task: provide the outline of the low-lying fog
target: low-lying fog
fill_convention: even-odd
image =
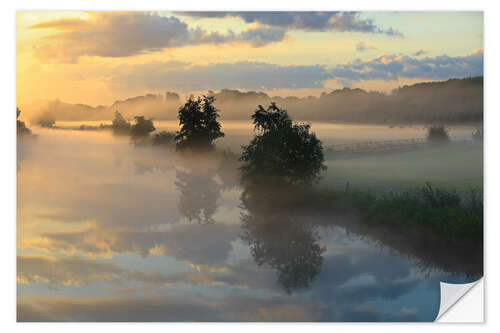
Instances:
[[[344,227],[349,216],[292,216],[287,212],[277,212],[282,218],[300,222],[297,228],[278,227],[271,233],[264,231],[253,236],[251,243],[243,239],[242,215],[251,214],[240,203],[241,190],[234,165],[228,164],[220,155],[183,157],[169,150],[134,146],[125,138],[113,137],[110,131],[79,131],[32,128],[38,139],[18,142],[18,319],[22,321],[72,320],[81,321],[229,321],[263,320],[268,321],[376,321],[381,320],[432,321],[439,310],[439,281],[459,282],[468,280],[463,274],[449,272],[446,268],[423,269],[417,254],[409,257],[367,237],[351,232]],[[314,124],[313,128],[326,145],[345,142],[423,137],[426,130],[420,127],[392,128],[385,126],[365,126]],[[252,126],[228,122],[222,130],[227,134],[219,146],[234,149],[249,141]],[[295,265],[286,249],[288,241],[301,242],[306,262],[316,264],[312,270]],[[353,161],[328,161],[328,173],[334,173],[337,165],[344,171],[357,163],[362,173],[362,163]],[[270,244],[264,257],[259,257],[252,249],[263,244]],[[471,128],[455,128],[450,135],[470,135]],[[158,129],[174,129],[174,122],[156,123]],[[288,283],[297,280],[295,274],[300,274],[301,288]]]

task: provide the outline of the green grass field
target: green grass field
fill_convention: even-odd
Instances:
[[[328,168],[320,184],[321,187],[326,186],[343,187],[348,180],[351,187],[362,189],[379,190],[386,190],[390,189],[399,190],[408,190],[416,187],[420,187],[426,182],[431,182],[434,186],[461,191],[473,188],[483,189],[483,149],[482,145],[462,144],[457,143],[436,147],[428,147],[420,150],[401,153],[331,160],[326,161]]]

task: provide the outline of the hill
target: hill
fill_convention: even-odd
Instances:
[[[461,79],[451,79],[439,82],[424,82],[398,88],[387,94],[359,89],[344,88],[322,93],[319,97],[311,96],[303,98],[292,96],[286,97],[270,96],[264,92],[244,91],[226,89],[216,92],[209,91],[216,96],[215,106],[221,110],[222,118],[226,120],[247,120],[259,104],[265,105],[273,101],[289,111],[290,115],[295,119],[315,121],[376,123],[433,123],[437,122],[454,123],[479,122],[483,120],[483,76]],[[142,115],[160,120],[176,120],[178,107],[184,102],[177,93],[167,92],[159,95],[149,94],[115,102],[110,106],[101,106],[93,107],[82,104],[70,104],[59,101],[43,101],[27,107],[26,113],[31,121],[43,115],[47,115],[61,121],[111,120],[118,109],[128,120],[137,115]]]

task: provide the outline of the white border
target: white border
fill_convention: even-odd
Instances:
[[[233,0],[190,1],[174,2],[166,1],[138,0],[103,1],[91,0],[70,2],[66,0],[45,1],[27,0],[3,1],[1,14],[2,38],[3,45],[1,54],[3,69],[1,79],[1,88],[3,100],[2,113],[5,120],[1,129],[2,155],[1,172],[2,236],[1,247],[3,261],[1,279],[1,319],[2,331],[8,332],[16,330],[24,331],[79,332],[113,330],[124,332],[135,332],[141,328],[153,332],[163,332],[170,330],[233,332],[236,330],[244,332],[282,329],[299,332],[309,329],[319,332],[331,332],[338,329],[379,331],[384,332],[419,332],[423,329],[428,330],[449,330],[468,332],[485,326],[489,328],[497,327],[498,332],[499,321],[494,303],[498,294],[500,282],[498,265],[494,265],[494,253],[498,253],[499,219],[498,211],[493,210],[498,194],[500,171],[498,152],[500,144],[499,116],[500,106],[498,100],[500,85],[498,78],[500,57],[498,33],[500,29],[499,1],[466,1],[459,0],[447,1],[423,0],[406,2],[393,0],[388,1],[352,0],[339,2],[314,0],[300,1],[276,1],[254,0],[250,2],[237,2]],[[485,220],[486,249],[485,260],[485,282],[487,291],[485,313],[486,325],[434,324],[232,324],[74,324],[16,324],[15,319],[16,300],[15,273],[16,225],[15,221],[16,187],[14,107],[16,102],[15,93],[15,40],[15,10],[55,10],[118,10],[218,10],[375,10],[379,11],[410,10],[481,10],[485,12],[485,131],[486,135],[485,148]]]

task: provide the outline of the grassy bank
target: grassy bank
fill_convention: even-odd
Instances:
[[[242,195],[242,206],[250,212],[256,212],[272,220],[272,224],[279,225],[287,221],[297,221],[306,225],[329,227],[342,227],[347,233],[372,241],[417,261],[420,268],[424,271],[435,269],[464,274],[471,277],[481,276],[483,271],[483,211],[482,192],[471,191],[466,194],[435,188],[429,184],[408,193],[391,193],[383,195],[376,195],[372,192],[350,189],[338,190],[295,186],[291,185],[270,186],[266,183],[247,185]]]
[[[463,195],[458,192],[435,188],[429,182],[425,186],[412,192],[396,193],[389,193],[378,196],[366,191],[352,190],[348,188],[344,191],[337,191],[318,189],[314,191],[315,200],[321,198],[318,202],[328,203],[338,210],[356,210],[367,224],[383,224],[396,226],[400,228],[426,230],[438,235],[444,239],[456,241],[460,240],[483,241],[483,206],[482,193],[476,190],[471,190]]]

